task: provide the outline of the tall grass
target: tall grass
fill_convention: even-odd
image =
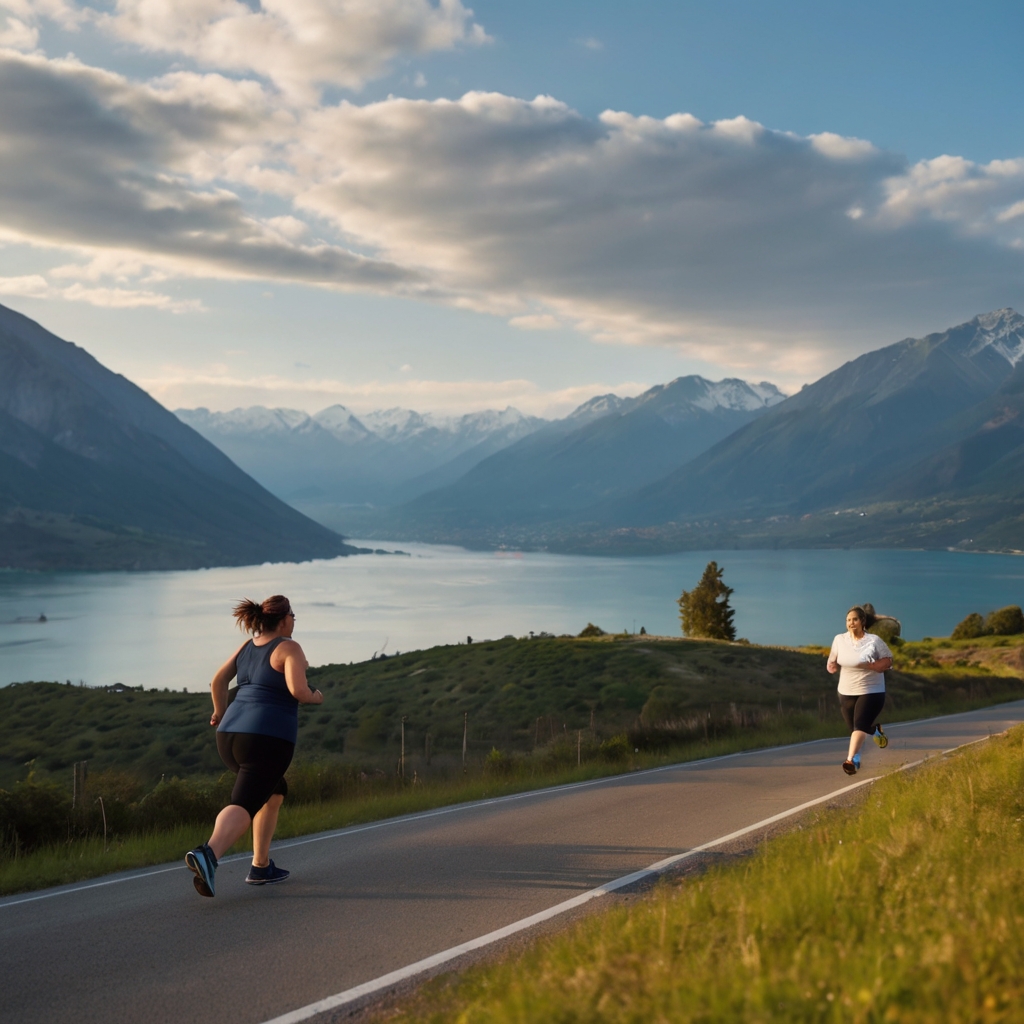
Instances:
[[[892,775],[876,784],[859,810],[823,812],[812,825],[770,842],[744,863],[712,870],[697,878],[664,883],[647,899],[591,917],[561,936],[539,941],[524,955],[468,972],[458,983],[435,982],[396,1018],[406,1024],[416,1021],[503,1024],[590,1022],[829,1021],[874,1022],[1020,1021],[1024,1004],[1024,973],[1019,965],[1024,932],[1024,789],[1024,727],[917,771]]]

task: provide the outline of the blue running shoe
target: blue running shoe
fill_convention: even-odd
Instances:
[[[889,741],[887,737],[884,733],[880,725],[876,725],[873,737],[875,743],[881,748],[887,747]]]
[[[855,754],[851,760],[854,765],[856,770],[859,771],[861,767],[861,757],[859,753]]]
[[[215,897],[215,872],[219,862],[213,852],[206,843],[186,853],[185,859],[186,865],[194,874],[194,887],[199,894],[206,897]]]
[[[858,769],[857,764],[852,760],[849,759],[843,762],[842,767],[844,772],[849,775],[855,775]]]
[[[271,884],[283,881],[289,877],[290,872],[276,866],[271,858],[267,867],[259,867],[252,865],[246,878],[247,884],[258,885]]]

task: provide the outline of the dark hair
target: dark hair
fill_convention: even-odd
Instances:
[[[872,604],[866,604],[862,606],[853,606],[848,610],[847,615],[853,613],[859,618],[865,630],[869,628],[875,623],[877,617]]]
[[[248,599],[240,601],[233,610],[233,615],[240,629],[250,633],[257,634],[274,631],[291,610],[289,599],[282,595],[273,595],[260,604]]]

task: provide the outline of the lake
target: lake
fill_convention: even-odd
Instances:
[[[693,588],[710,558],[724,566],[739,635],[766,644],[830,643],[851,604],[872,600],[878,610],[902,619],[905,637],[948,634],[965,614],[1024,602],[1024,557],[922,551],[757,551],[691,552],[646,558],[599,558],[538,553],[472,552],[452,547],[352,541],[366,546],[400,548],[409,554],[364,555],[327,561],[159,573],[46,573],[0,572],[0,684],[29,680],[63,680],[204,690],[215,670],[242,642],[229,611],[243,596],[259,600],[275,592],[289,595],[297,613],[296,635],[313,665],[364,660],[381,650],[388,654],[436,645],[535,632],[576,633],[591,621],[607,630],[679,635],[677,600],[682,588]]]

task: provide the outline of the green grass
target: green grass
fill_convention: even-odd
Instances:
[[[941,1022],[945,1021],[1019,1021],[1024,992],[1019,953],[1024,937],[1024,728],[909,773],[893,774],[873,786],[863,806],[853,811],[822,812],[810,825],[767,843],[750,859],[700,876],[662,883],[649,898],[590,917],[564,934],[535,942],[526,954],[468,972],[460,979],[433,982],[391,1021],[472,1024],[758,1021]]]

